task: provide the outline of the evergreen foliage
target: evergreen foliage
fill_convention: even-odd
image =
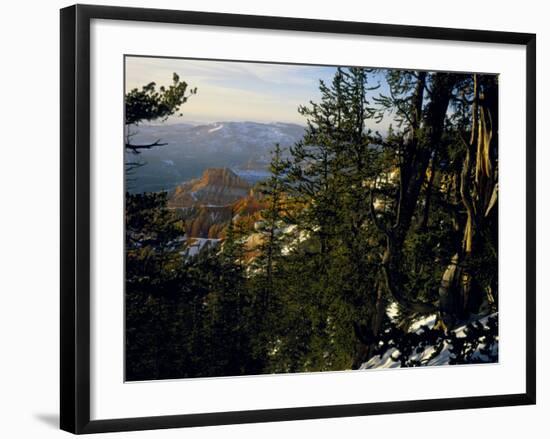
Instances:
[[[298,108],[308,122],[303,139],[286,151],[275,144],[270,167],[271,176],[254,188],[264,207],[254,227],[246,226],[234,211],[226,225],[223,243],[188,256],[184,225],[167,205],[166,193],[126,194],[126,377],[130,380],[338,370],[355,368],[392,348],[402,367],[422,366],[449,347],[451,364],[490,362],[497,359],[493,346],[498,342],[497,306],[498,300],[497,256],[498,252],[498,127],[497,76],[391,70],[385,71],[389,94],[380,93],[372,78],[381,72],[362,68],[338,68],[331,83],[319,82],[320,100]],[[126,95],[127,125],[174,115],[186,100],[187,85],[175,75],[172,87],[157,92],[153,83]],[[408,331],[414,320],[436,314],[435,327]],[[373,132],[366,124],[390,117],[393,122],[387,133]],[[472,321],[472,317],[489,316],[485,325],[470,322],[460,338],[452,329]],[[400,310],[391,322],[386,311],[390,302]],[[420,361],[414,355],[433,346],[431,357]]]

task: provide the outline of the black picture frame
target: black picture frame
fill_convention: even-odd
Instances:
[[[61,69],[61,127],[61,272],[60,427],[75,434],[276,421],[299,420],[330,417],[341,417],[536,404],[536,328],[535,297],[536,219],[536,38],[535,34],[321,20],[136,8],[76,5],[61,10],[60,31]],[[323,406],[213,413],[188,414],[120,419],[90,420],[90,148],[90,23],[92,19],[119,20],[297,31],[455,41],[512,44],[526,47],[526,160],[527,164],[526,223],[526,361],[525,393],[502,395]]]

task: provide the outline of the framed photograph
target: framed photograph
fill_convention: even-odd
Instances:
[[[535,38],[533,34],[195,12],[76,5],[61,10],[61,428],[73,434],[535,404]]]

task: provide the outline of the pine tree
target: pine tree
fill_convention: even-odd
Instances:
[[[125,286],[126,322],[126,376],[127,380],[173,378],[192,374],[196,371],[189,350],[189,344],[193,342],[186,337],[190,332],[189,323],[198,321],[199,306],[207,292],[196,283],[196,288],[189,289],[190,281],[188,272],[184,267],[180,252],[185,252],[185,246],[177,239],[183,235],[183,227],[171,211],[166,208],[166,193],[152,194],[126,195],[126,282]]]
[[[211,290],[209,297],[209,306],[211,314],[211,328],[210,341],[211,349],[215,354],[213,361],[214,375],[239,375],[261,373],[263,366],[263,358],[258,358],[255,339],[258,335],[255,331],[254,292],[251,288],[247,275],[246,258],[246,252],[244,244],[245,233],[235,221],[233,213],[226,229],[226,234],[221,250],[217,256],[216,265],[212,273]]]
[[[288,162],[283,158],[280,144],[275,144],[270,165],[270,178],[260,184],[259,190],[267,207],[261,211],[261,220],[257,225],[256,230],[261,236],[258,248],[259,256],[254,259],[254,269],[258,270],[256,277],[261,280],[261,305],[263,312],[268,312],[270,301],[274,291],[274,279],[276,275],[277,264],[281,257],[281,252],[283,244],[285,220],[284,216],[285,202],[285,193],[284,195],[286,173],[288,169]]]
[[[376,87],[368,87],[368,70],[358,68],[338,69],[330,85],[320,82],[321,101],[300,107],[300,113],[308,118],[304,138],[290,149],[290,163],[286,187],[292,204],[299,207],[288,216],[299,232],[308,236],[295,252],[285,257],[285,279],[295,279],[297,285],[288,286],[292,292],[287,295],[289,302],[285,305],[291,309],[297,306],[293,301],[300,301],[306,319],[296,318],[304,325],[303,332],[306,342],[302,366],[312,370],[330,370],[335,367],[350,367],[353,361],[355,348],[352,322],[363,317],[374,307],[376,294],[371,273],[374,260],[368,256],[372,234],[366,225],[370,218],[365,183],[374,173],[371,157],[371,132],[366,129],[365,120],[374,114],[367,95]],[[288,356],[296,356],[292,351]]]

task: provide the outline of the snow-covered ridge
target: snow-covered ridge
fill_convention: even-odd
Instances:
[[[132,128],[132,142],[136,144],[147,144],[159,141],[166,145],[140,151],[139,159],[148,165],[134,169],[130,191],[134,192],[170,190],[183,182],[199,177],[203,169],[228,167],[236,170],[253,185],[265,177],[262,171],[266,171],[271,158],[271,153],[278,143],[284,151],[303,137],[305,127],[288,123],[271,123],[220,121],[197,125],[188,123],[156,125],[142,125]],[[136,157],[128,155],[128,161],[135,161]]]
[[[215,127],[208,130],[208,133],[212,133],[220,130],[225,126],[222,124],[215,124]]]

